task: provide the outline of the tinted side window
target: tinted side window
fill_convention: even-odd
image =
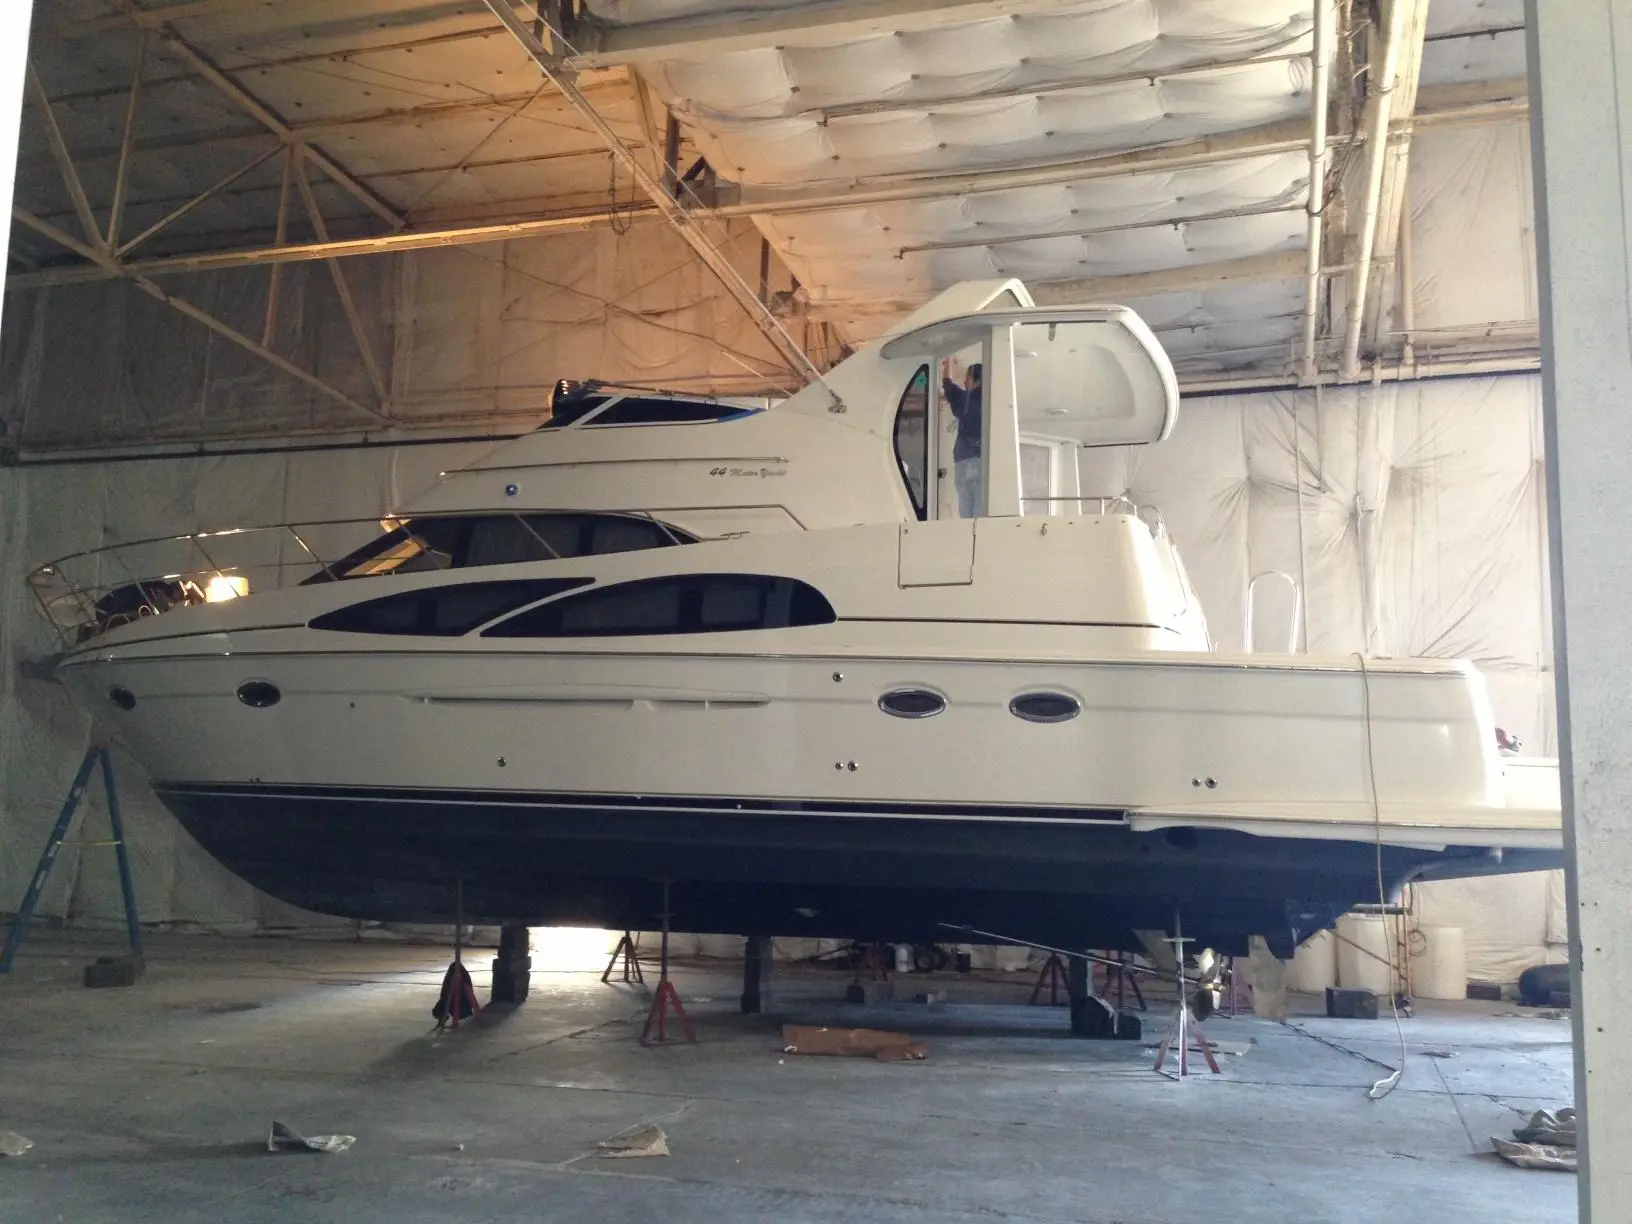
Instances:
[[[929,368],[926,364],[918,369],[900,399],[894,425],[894,442],[899,468],[919,520],[927,519],[926,481],[928,462],[928,442]]]
[[[469,567],[526,562],[623,552],[668,546],[695,540],[688,534],[672,528],[666,529],[652,520],[627,515],[554,513],[550,514],[492,516],[473,520],[467,549],[458,564]]]
[[[587,424],[591,426],[625,424],[677,423],[715,421],[742,411],[730,405],[672,399],[628,397],[615,403]]]
[[[677,576],[620,583],[562,599],[531,609],[487,629],[483,636],[504,637],[611,636],[734,631],[832,623],[837,619],[830,604],[818,590],[797,580],[763,575],[714,574]]]
[[[563,427],[587,415],[604,404],[609,396],[580,392],[556,396],[552,405],[551,417],[540,428],[546,429]]]
[[[591,536],[584,551],[590,555],[601,555],[668,546],[679,541],[688,541],[686,536],[672,529],[668,532],[651,520],[607,515],[595,517],[591,522]]]
[[[471,567],[500,564],[541,561],[579,555],[577,544],[579,521],[577,516],[528,516],[525,520],[518,516],[498,516],[474,520],[470,540],[461,564]]]
[[[398,593],[341,608],[317,617],[309,623],[312,629],[373,634],[435,636],[461,636],[506,613],[593,581],[587,578],[546,579],[468,583]]]

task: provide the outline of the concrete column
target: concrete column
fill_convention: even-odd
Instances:
[[[740,1002],[741,1014],[760,1014],[771,1009],[770,987],[773,958],[772,939],[762,936],[750,936],[745,939],[744,954],[744,984]]]
[[[1288,1012],[1287,989],[1287,963],[1274,956],[1263,936],[1249,936],[1249,952],[1248,963],[1251,976],[1254,1016],[1278,1021],[1286,1019]]]
[[[1577,1104],[1582,1110],[1580,1134],[1580,1219],[1585,1224],[1624,1220],[1632,1194],[1632,1067],[1625,1054],[1632,1040],[1632,977],[1626,973],[1625,954],[1632,935],[1632,754],[1626,747],[1632,720],[1632,482],[1626,457],[1632,454],[1632,22],[1632,0],[1527,0],[1532,134],[1537,205],[1551,575],[1566,848]]]
[[[10,220],[23,104],[25,69],[31,20],[32,5],[26,1],[13,0],[8,4],[0,4],[0,215],[6,222],[0,226],[0,271],[6,267],[11,224]]]

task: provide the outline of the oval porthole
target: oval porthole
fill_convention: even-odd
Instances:
[[[107,690],[110,701],[118,708],[127,711],[132,710],[136,704],[136,699],[133,693],[125,687],[116,685]]]
[[[1053,692],[1034,692],[1016,696],[1009,704],[1010,713],[1024,720],[1040,723],[1055,723],[1067,721],[1076,717],[1081,711],[1080,701],[1070,695]]]
[[[250,680],[240,685],[237,690],[237,698],[246,705],[253,708],[262,709],[276,705],[281,699],[281,692],[274,684],[263,680]]]
[[[880,709],[893,716],[903,718],[927,718],[940,713],[947,707],[946,699],[938,693],[925,689],[903,688],[890,691],[880,697],[878,703]]]

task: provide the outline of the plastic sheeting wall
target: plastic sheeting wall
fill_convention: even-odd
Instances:
[[[388,390],[391,414],[402,423],[449,425],[537,420],[556,379],[591,377],[697,389],[763,388],[786,382],[785,364],[719,282],[663,223],[646,220],[544,238],[342,261]],[[121,281],[6,294],[0,337],[0,415],[9,449],[21,450],[381,429],[381,421],[338,403]],[[273,349],[357,400],[371,404],[375,397],[327,267],[308,263],[284,266]],[[164,288],[252,337],[263,334],[268,269],[166,277]],[[758,281],[760,237],[750,222],[732,224],[724,248],[746,280]],[[786,289],[786,273],[773,263],[771,289]]]
[[[1273,567],[1302,578],[1312,651],[1471,657],[1489,677],[1499,720],[1537,752],[1554,751],[1538,420],[1539,379],[1525,376],[1406,384],[1321,394],[1262,394],[1191,400],[1171,441],[1156,448],[1089,455],[1085,491],[1122,492],[1161,508],[1181,547],[1220,644],[1240,646],[1245,588],[1251,575]],[[102,542],[237,523],[376,515],[482,448],[479,444],[425,446],[36,467],[0,471],[0,543],[9,557],[44,558]],[[4,686],[0,706],[0,897],[18,897],[89,733],[85,722],[53,683],[19,677],[17,663],[50,650],[51,637],[30,603],[20,567],[2,570]],[[123,798],[134,846],[143,917],[233,931],[322,922],[261,897],[216,866],[161,809],[130,762],[120,759]],[[1511,980],[1524,965],[1556,957],[1563,937],[1555,887],[1543,876],[1433,884],[1417,890],[1425,921],[1468,927],[1470,975]],[[65,854],[46,902],[47,912],[110,921],[119,913],[114,873],[102,850]],[[1283,643],[1290,608],[1280,590],[1270,590],[1258,610],[1259,644]],[[92,819],[102,818],[94,789]]]
[[[1133,452],[1084,453],[1083,493],[1121,493],[1160,508],[1178,543],[1220,646],[1242,649],[1247,587],[1253,575],[1276,570],[1292,575],[1304,593],[1307,649],[1312,653],[1463,658],[1476,662],[1490,687],[1496,720],[1536,755],[1556,754],[1539,376],[1525,375],[1387,384],[1377,387],[1230,396],[1188,401],[1170,443]],[[1510,982],[1527,965],[1563,958],[1565,939],[1561,872],[1426,884],[1414,890],[1422,923],[1466,928],[1469,976]],[[1254,631],[1257,650],[1285,649],[1293,604],[1283,584],[1265,581],[1258,589]]]

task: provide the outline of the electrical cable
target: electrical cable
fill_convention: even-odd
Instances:
[[[1387,898],[1384,877],[1382,821],[1375,763],[1370,677],[1363,652],[1356,652],[1362,683],[1364,736],[1369,795],[1373,814],[1376,875],[1379,907],[1384,911],[1380,919],[1384,925],[1385,959],[1390,971],[1388,986],[1389,1002],[1399,1043],[1399,1065],[1387,1076],[1372,1084],[1366,1095],[1369,1100],[1381,1100],[1394,1090],[1402,1080],[1407,1060],[1407,1044],[1399,1012],[1396,986],[1399,980],[1399,969],[1395,962],[1394,951],[1387,937]]]

